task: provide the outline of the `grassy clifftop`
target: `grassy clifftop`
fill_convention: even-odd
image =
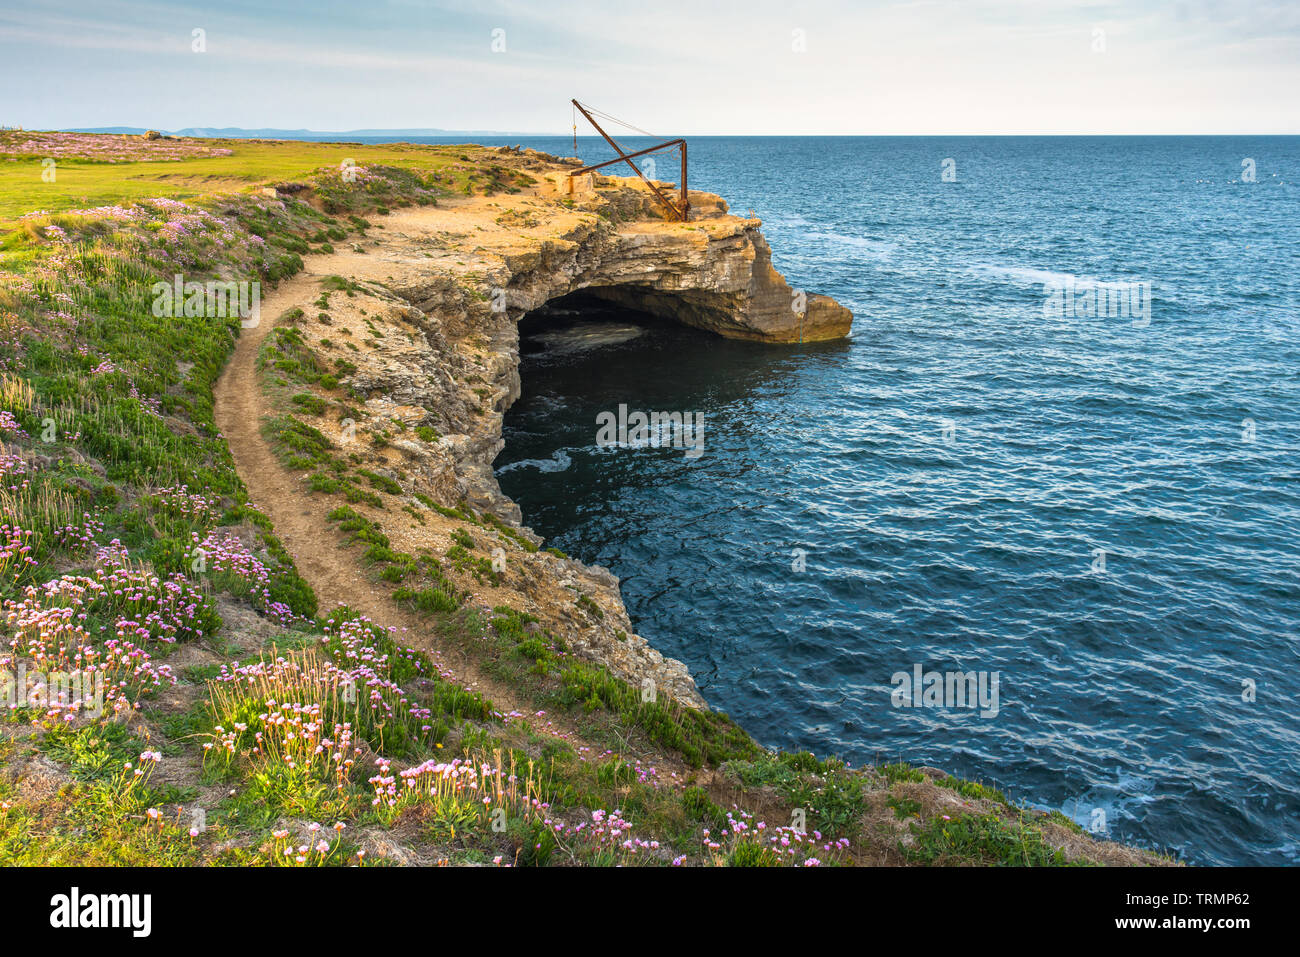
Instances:
[[[0,588],[4,625],[0,662],[7,693],[0,731],[0,863],[247,864],[423,863],[736,865],[1161,863],[1156,857],[1092,840],[1061,815],[1026,811],[981,785],[901,764],[853,770],[835,759],[767,752],[724,716],[651,699],[598,665],[578,659],[520,609],[466,602],[472,584],[492,575],[491,547],[531,547],[506,521],[456,502],[419,502],[457,525],[459,551],[440,556],[402,553],[359,507],[398,508],[383,480],[337,454],[307,413],[349,402],[347,365],[327,361],[287,325],[270,340],[262,361],[304,398],[267,427],[284,457],[318,476],[339,544],[359,573],[390,588],[392,618],[323,606],[241,479],[214,418],[214,387],[247,319],[228,310],[158,310],[156,282],[277,283],[300,272],[304,260],[379,230],[388,211],[474,193],[523,191],[531,180],[509,155],[479,148],[201,141],[0,132]]]
[[[56,213],[79,208],[91,208],[162,197],[185,200],[205,198],[269,183],[298,180],[327,167],[339,172],[348,162],[362,167],[379,166],[416,173],[449,192],[463,191],[473,177],[481,187],[488,177],[462,159],[466,148],[394,144],[379,145],[247,140],[146,139],[136,136],[0,131],[0,223],[8,224],[35,209]]]

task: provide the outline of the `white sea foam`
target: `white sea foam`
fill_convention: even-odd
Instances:
[[[616,323],[585,323],[561,330],[550,331],[536,335],[535,340],[543,344],[548,352],[564,354],[579,352],[629,341],[642,335],[645,330],[640,326]]]
[[[970,269],[977,274],[999,279],[1005,279],[1026,284],[1035,285],[1052,284],[1058,286],[1073,283],[1084,283],[1096,281],[1089,277],[1075,275],[1071,273],[1017,266],[976,263],[970,265]]]
[[[807,238],[818,239],[841,244],[860,251],[874,258],[881,259],[886,259],[891,257],[897,249],[897,243],[887,241],[870,239],[843,233],[813,231],[805,234]]]
[[[566,471],[572,464],[571,457],[562,450],[557,450],[550,459],[526,459],[507,464],[497,469],[495,474],[499,475],[520,468],[532,468],[544,473],[553,473]]]

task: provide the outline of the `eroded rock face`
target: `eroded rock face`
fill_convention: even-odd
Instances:
[[[503,447],[501,419],[520,393],[518,320],[554,298],[581,291],[734,338],[773,342],[817,341],[845,336],[853,319],[848,310],[824,296],[797,294],[774,268],[757,220],[730,216],[720,197],[693,192],[691,223],[664,222],[646,190],[620,179],[598,177],[589,189],[569,195],[564,162],[527,151],[523,167],[544,175],[535,190],[520,196],[477,197],[392,215],[357,254],[334,256],[321,267],[358,283],[356,296],[331,298],[328,325],[309,307],[298,324],[310,343],[327,343],[336,356],[346,341],[347,383],[363,401],[359,432],[384,436],[367,453],[367,467],[401,485],[401,500],[372,515],[401,551],[443,554],[457,525],[427,506],[428,499],[451,508],[462,502],[514,525],[520,538],[537,546],[542,540],[523,525],[519,507],[501,492],[491,465]],[[695,707],[707,707],[683,663],[663,656],[632,630],[615,576],[606,569],[530,547],[485,527],[470,530],[482,553],[504,546],[509,570],[500,586],[466,581],[485,614],[502,603],[530,613],[574,654],[601,662],[636,687],[650,679],[659,693]],[[323,430],[342,445],[337,425],[325,422]],[[437,430],[437,440],[419,437],[421,426]]]
[[[507,305],[524,313],[552,299],[579,290],[731,338],[783,343],[823,341],[848,336],[853,313],[830,297],[792,289],[771,263],[771,251],[756,220],[727,215],[725,202],[711,194],[691,193],[695,218],[689,223],[669,223],[657,217],[643,190],[611,179],[617,185],[598,187],[586,206],[604,214],[609,208],[624,216],[640,213],[636,219],[613,223],[603,219],[579,224],[561,238],[539,244],[538,248],[503,257],[503,270],[491,277],[498,288],[505,289]]]
[[[591,276],[582,276],[592,294],[631,308],[637,308],[730,338],[775,342],[810,342],[842,338],[848,334],[853,319],[850,311],[829,297],[793,290],[771,264],[770,249],[758,228],[746,227],[733,235],[711,236],[706,246],[681,248],[681,237],[668,237],[671,241],[642,244],[622,236]]]

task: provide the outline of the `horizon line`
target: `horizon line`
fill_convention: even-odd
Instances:
[[[1103,137],[1300,137],[1300,132],[1227,132],[1170,132],[967,132],[957,133],[931,132],[825,133],[677,133],[678,137],[715,138],[827,138],[946,137],[951,138],[974,137],[1048,137],[1062,138]],[[231,130],[248,133],[261,129],[282,133],[292,133],[304,136],[336,136],[361,135],[370,137],[411,135],[422,136],[484,136],[499,137],[572,138],[571,132],[538,132],[471,130],[446,130],[427,128],[428,132],[418,132],[419,128],[336,130],[319,130],[270,127],[224,127],[192,125],[181,129],[212,130]],[[92,127],[69,127],[53,129],[22,128],[26,132],[63,132],[93,135],[132,135],[109,132],[116,128],[145,131],[153,127],[118,125]],[[665,137],[631,134],[620,137],[624,140],[659,139]],[[597,134],[580,134],[577,139],[604,142]],[[191,136],[198,139],[245,138],[238,136]],[[181,135],[174,131],[162,130],[163,135]],[[14,132],[18,127],[0,127]],[[273,139],[278,137],[260,136]]]

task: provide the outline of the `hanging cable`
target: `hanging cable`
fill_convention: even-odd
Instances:
[[[657,135],[635,126],[609,114],[594,108],[587,104],[582,104],[585,109],[589,112],[645,136],[658,139]]]

